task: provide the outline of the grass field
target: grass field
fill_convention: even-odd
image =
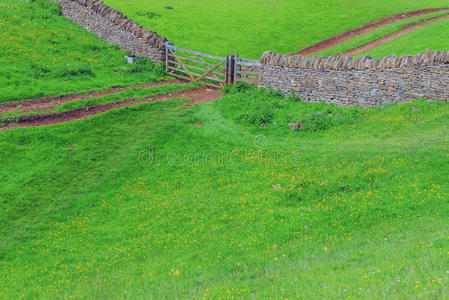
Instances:
[[[61,15],[57,4],[44,0],[31,1],[19,0],[0,0],[0,102],[59,94],[78,93],[86,91],[103,89],[112,86],[123,86],[159,80],[162,76],[152,64],[128,66],[124,57],[127,53],[119,50],[116,46],[111,46]]]
[[[366,109],[302,102],[293,96],[284,99],[278,91],[258,89],[239,84],[220,100],[189,107],[182,98],[113,110],[82,120],[62,124],[0,131],[0,254],[0,299],[421,299],[447,299],[449,294],[449,146],[449,103],[422,101],[387,105]],[[283,1],[192,1],[106,0],[137,21],[169,38],[178,46],[221,55],[234,52],[256,59],[265,49],[288,53],[379,17],[403,11],[448,5],[445,1],[359,1],[351,0]],[[44,1],[0,0],[0,102],[47,95],[73,93],[161,80],[165,73],[150,63],[142,62],[129,67],[123,57],[126,53],[107,44],[61,16],[56,4]],[[420,52],[427,47],[446,51],[448,21],[441,21],[418,30],[370,52],[374,56]],[[196,84],[189,83],[128,90],[116,94],[69,102],[51,108],[59,112],[131,98],[170,93]],[[400,22],[364,37],[370,39],[396,29]],[[0,119],[31,113],[18,110],[0,115]],[[290,129],[296,123],[303,124],[300,132]],[[352,41],[353,45],[363,42],[363,38]]]
[[[315,298],[338,299],[350,297],[360,299],[382,298],[395,299],[413,298],[440,299],[448,294],[449,281],[448,172],[449,168],[448,103],[418,101],[369,109],[343,108],[322,104],[309,104],[281,98],[273,91],[250,90],[232,94],[216,102],[201,104],[185,112],[183,100],[146,104],[114,111],[73,123],[0,132],[0,153],[9,159],[0,161],[1,190],[0,196],[0,298],[166,299],[183,298]],[[293,119],[305,123],[304,130],[295,133],[287,125]]]
[[[237,53],[243,57],[258,58],[266,51],[274,51],[285,54],[297,52],[301,49],[349,29],[355,28],[365,23],[386,15],[418,9],[448,6],[447,1],[433,0],[420,1],[416,0],[406,0],[390,1],[384,0],[372,1],[343,0],[289,1],[262,0],[227,1],[211,0],[173,0],[169,1],[133,0],[106,0],[105,3],[120,10],[145,27],[156,31],[170,40],[177,46],[218,55]],[[426,45],[416,36],[412,43],[416,45],[412,50],[419,48],[418,52],[426,50]],[[442,34],[448,36],[449,30],[444,28]],[[404,48],[393,51],[408,50],[408,45],[403,45]],[[169,5],[174,9],[165,9]]]

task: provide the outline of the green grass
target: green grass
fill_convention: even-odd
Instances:
[[[84,100],[74,101],[63,104],[53,111],[65,111],[89,106],[97,104],[105,104],[125,99],[132,99],[141,100],[151,96],[165,95],[171,92],[175,92],[184,89],[198,87],[200,84],[192,82],[191,83],[181,84],[175,84],[165,85],[147,88],[140,88],[132,90],[126,91],[121,92],[116,94],[99,97],[92,98]]]
[[[121,51],[115,46],[110,45],[64,17],[61,13],[58,5],[46,0],[29,1],[21,0],[0,0],[0,102],[59,94],[78,93],[86,91],[103,89],[113,86],[127,86],[139,83],[157,81],[163,76],[157,67],[148,62],[130,66],[126,62],[124,57],[128,52]]]
[[[405,35],[378,47],[372,49],[367,52],[359,55],[361,56],[369,54],[373,57],[382,57],[394,54],[400,55],[407,54],[412,55],[420,53],[426,50],[427,48],[436,51],[447,51],[449,48],[449,42],[447,38],[449,25],[449,19],[438,21],[432,24],[427,25]]]
[[[396,1],[378,0],[361,1],[355,0],[317,0],[313,1],[299,0],[295,1],[263,0],[228,1],[210,0],[173,0],[169,1],[131,0],[106,0],[105,3],[122,11],[127,15],[147,28],[153,30],[166,37],[177,46],[194,50],[223,56],[227,54],[238,53],[241,57],[258,58],[266,51],[274,51],[285,54],[296,52],[315,43],[383,16],[418,9],[447,6],[447,1],[433,0],[422,1],[414,0],[400,0]],[[175,9],[164,9],[169,5]],[[420,45],[424,51],[427,45]],[[446,36],[449,31],[445,30]]]
[[[296,97],[282,98],[279,92],[258,90],[238,84],[224,99],[186,109],[185,99],[139,105],[111,111],[86,119],[64,124],[0,131],[0,249],[0,299],[138,299],[233,298],[278,299],[283,298],[374,299],[447,299],[449,283],[449,211],[447,203],[449,196],[449,103],[418,101],[366,109],[300,102]],[[426,7],[447,5],[444,1],[346,1],[239,1],[189,1],[155,2],[107,0],[146,26],[168,36],[176,45],[221,55],[233,52],[256,59],[265,49],[288,53],[386,14]],[[160,79],[163,74],[151,64],[143,62],[129,67],[123,59],[124,53],[98,39],[59,15],[57,5],[41,1],[0,1],[0,48],[0,101],[83,91]],[[418,51],[422,47],[444,47],[446,20],[417,30],[380,51]],[[181,88],[181,85],[126,91],[119,94],[70,103],[55,109],[63,110]],[[293,131],[288,125],[302,123],[302,131]]]
[[[406,25],[414,22],[418,22],[427,20],[431,18],[440,16],[444,15],[448,13],[447,11],[442,11],[411,18],[393,23],[379,28],[375,30],[333,47],[315,54],[313,55],[320,56],[339,55],[351,50],[367,44],[371,42],[379,39],[385,36],[402,30]],[[422,45],[425,45],[427,43],[420,43],[417,48],[419,52],[422,52]],[[384,55],[386,56],[391,54],[391,53]]]
[[[44,110],[20,111],[20,110],[12,112],[0,113],[0,120],[2,119],[21,116],[42,114],[54,112],[62,112],[69,111],[74,109],[86,107],[98,104],[106,104],[126,99],[142,100],[148,97],[166,95],[171,92],[175,92],[181,90],[197,87],[201,84],[191,82],[193,83],[177,84],[170,84],[146,88],[138,88],[124,91],[109,95],[94,97],[82,100],[71,101],[60,105],[52,109],[46,111]]]
[[[0,297],[23,298],[141,299],[234,298],[277,299],[283,298],[374,299],[446,298],[449,282],[448,172],[449,168],[448,103],[417,101],[369,109],[347,108],[300,102],[295,98],[283,99],[275,91],[247,90],[239,85],[240,91],[215,102],[202,104],[185,111],[184,100],[145,104],[110,112],[72,123],[0,132],[0,152],[5,159],[0,162],[1,189],[0,198]],[[294,132],[288,126],[292,119],[307,125],[303,131]],[[203,126],[190,125],[203,121]]]
[[[47,113],[47,111],[40,109],[39,110],[35,110],[25,111],[18,110],[11,112],[0,113],[0,126],[3,124],[2,121],[7,118],[20,117],[18,116],[34,115],[43,114]]]

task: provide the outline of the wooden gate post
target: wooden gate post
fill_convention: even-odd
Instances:
[[[170,42],[167,42],[166,45],[166,71],[169,72],[170,72],[172,67],[174,67],[174,64],[172,62],[174,61],[174,57],[171,54],[172,51],[170,47],[174,45]]]
[[[235,84],[237,81],[237,77],[235,77],[235,71],[237,64],[238,54],[232,56],[232,62],[231,64],[232,68],[231,72],[232,76],[232,79],[231,84]]]
[[[231,85],[235,84],[235,79],[236,81],[235,74],[235,60],[237,56],[235,55],[227,55],[226,58],[226,66],[225,71],[226,69],[225,76],[225,82],[227,85]]]
[[[225,75],[225,84],[227,85],[231,84],[231,62],[232,56],[231,55],[227,55],[226,58]]]
[[[235,84],[239,81],[240,77],[241,65],[237,62],[239,62],[239,57],[237,53],[234,57],[234,64],[233,69],[234,67],[233,78],[233,83]]]

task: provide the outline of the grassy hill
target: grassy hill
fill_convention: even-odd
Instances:
[[[112,110],[90,118],[65,124],[0,131],[0,284],[0,299],[178,299],[193,298],[316,299],[374,299],[445,299],[449,289],[449,185],[449,103],[418,101],[367,109],[338,107],[321,103],[305,103],[294,97],[283,98],[278,91],[255,89],[239,84],[220,100],[187,108],[185,98]],[[287,53],[386,14],[426,7],[446,5],[443,1],[294,1],[180,1],[162,2],[137,0],[107,2],[123,10],[137,21],[167,36],[178,45],[216,54],[236,53],[255,58],[267,49]],[[151,64],[126,65],[123,51],[108,45],[62,16],[56,4],[44,1],[0,0],[0,101],[81,91],[160,80],[162,73]],[[56,112],[159,94],[168,94],[191,85],[175,85],[137,89],[65,103],[51,109]],[[444,21],[421,29],[375,51],[420,51],[420,47],[444,46]],[[295,131],[290,128],[300,123],[303,129]],[[34,112],[18,112],[5,113],[9,116]]]
[[[281,98],[274,91],[244,90],[212,103],[204,103],[185,112],[183,100],[147,104],[113,111],[88,119],[60,125],[0,132],[0,153],[9,159],[0,161],[1,187],[0,194],[0,297],[113,299],[214,298],[341,298],[443,298],[448,293],[449,229],[447,224],[449,191],[448,103],[418,101],[369,109],[343,108],[322,104],[309,104]],[[297,133],[287,125],[292,122],[302,122],[305,128]]]
[[[129,67],[124,57],[126,53],[100,39],[64,17],[61,13],[58,4],[44,0],[31,1],[19,0],[0,0],[0,102],[59,94],[78,93],[85,91],[102,89],[114,86],[133,85],[139,83],[157,81],[161,76],[151,64]]]
[[[145,27],[156,31],[170,40],[180,47],[188,48],[218,55],[237,53],[242,57],[259,58],[264,51],[274,51],[285,54],[294,52],[349,29],[355,28],[363,24],[384,16],[418,9],[448,6],[447,1],[435,0],[402,0],[394,1],[380,0],[376,1],[336,0],[322,0],[308,1],[304,0],[290,1],[264,0],[227,1],[211,0],[172,0],[168,1],[134,0],[106,0],[105,3],[120,10]],[[417,45],[409,50],[413,52],[421,52],[426,50],[427,45],[421,42],[420,37],[415,37],[412,44]],[[442,35],[447,35],[449,30],[443,29]],[[166,5],[174,9],[165,9]]]

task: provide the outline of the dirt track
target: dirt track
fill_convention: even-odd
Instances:
[[[170,84],[179,84],[183,82],[176,80],[170,80],[168,81],[163,81],[147,84],[137,85],[132,87],[118,88],[113,88],[111,89],[83,94],[77,94],[65,96],[55,96],[36,98],[18,101],[5,102],[0,104],[0,113],[4,113],[18,111],[26,112],[27,111],[39,110],[44,111],[49,110],[55,107],[64,103],[72,101],[83,100],[95,97],[99,97],[113,94],[121,92],[126,90],[130,90],[138,88],[147,88]]]
[[[143,99],[127,99],[105,104],[98,104],[87,107],[75,109],[68,111],[43,114],[22,116],[3,120],[3,122],[6,126],[0,128],[0,130],[7,130],[22,127],[38,126],[55,124],[68,122],[82,119],[114,109],[116,109],[127,106],[132,106],[143,103],[169,100],[174,98],[187,97],[188,99],[186,109],[195,104],[216,100],[224,96],[216,90],[205,87],[201,87],[197,88],[191,88],[172,93],[169,95],[150,97]]]
[[[395,39],[417,29],[421,27],[444,19],[448,19],[449,15],[445,15],[439,17],[433,18],[419,23],[415,23],[410,26],[408,26],[402,30],[393,33],[385,36],[379,39],[359,47],[348,51],[342,55],[351,56],[356,55],[362,53],[379,46]]]
[[[364,34],[372,31],[376,29],[398,21],[418,16],[440,11],[449,10],[449,7],[444,7],[440,8],[434,8],[418,10],[383,17],[368,23],[357,29],[349,30],[325,40],[324,40],[304,49],[297,53],[304,56],[310,55],[330,48]],[[423,26],[427,24],[419,23]]]

